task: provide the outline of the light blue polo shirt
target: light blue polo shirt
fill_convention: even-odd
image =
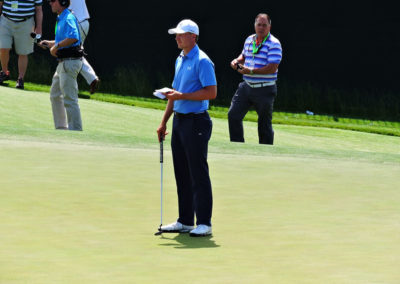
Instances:
[[[55,38],[55,42],[56,44],[67,38],[77,39],[78,41],[71,45],[72,46],[64,47],[60,47],[60,49],[65,48],[76,46],[78,46],[81,44],[81,40],[80,36],[79,27],[76,17],[67,9],[65,9],[57,18],[57,22]]]
[[[262,45],[259,50],[258,54],[253,54],[253,43],[256,39],[256,34],[253,34],[246,39],[242,53],[242,55],[245,59],[244,67],[249,68],[261,68],[271,63],[279,64],[282,59],[282,49],[280,41],[275,37],[271,33],[268,38]],[[269,74],[244,74],[243,77],[244,80],[251,83],[256,83],[273,82],[277,81],[278,73],[278,69],[275,73]]]
[[[208,86],[216,85],[216,77],[213,63],[206,54],[196,45],[187,55],[183,55],[183,51],[177,59],[175,65],[175,74],[172,86],[176,90],[183,93],[189,93],[194,92]],[[210,105],[208,100],[199,101],[185,100],[175,100],[173,111],[180,113],[196,113],[206,111]]]

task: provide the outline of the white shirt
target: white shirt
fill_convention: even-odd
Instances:
[[[89,19],[90,17],[85,1],[86,0],[71,0],[70,3],[69,9],[73,11],[74,13],[74,14],[78,20],[78,22],[81,22],[85,20],[85,19]]]

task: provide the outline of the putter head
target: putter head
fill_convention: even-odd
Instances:
[[[161,224],[158,229],[158,233],[157,231],[154,235],[161,235],[162,233],[161,226],[163,225]]]

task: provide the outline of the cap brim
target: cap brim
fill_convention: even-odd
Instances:
[[[174,29],[169,29],[168,32],[170,34],[181,34],[185,33],[185,31],[179,28],[172,28]]]

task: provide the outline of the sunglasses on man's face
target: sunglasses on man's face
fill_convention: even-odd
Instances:
[[[48,3],[53,3],[57,0],[48,0]]]

